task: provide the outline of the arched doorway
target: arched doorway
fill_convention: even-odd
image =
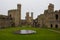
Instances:
[[[50,24],[51,28],[53,27],[52,23],[51,26]]]
[[[58,28],[58,25],[56,23],[55,28]]]

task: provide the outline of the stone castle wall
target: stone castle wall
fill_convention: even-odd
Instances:
[[[26,12],[26,16],[25,20],[22,20],[21,17],[21,4],[19,4],[17,5],[17,9],[9,10],[8,11],[8,16],[6,16],[2,15],[2,17],[0,14],[0,27],[15,26],[26,25],[30,25],[38,27],[42,27],[55,28],[60,28],[60,10],[55,10],[54,12],[54,5],[50,3],[48,6],[48,9],[46,10],[44,10],[44,14],[39,15],[34,21],[33,16],[33,12],[31,12],[31,16],[29,16],[29,12]]]
[[[43,12],[45,13],[41,15],[40,14],[38,18],[39,20],[38,21],[40,25],[41,26],[45,25],[49,28],[60,28],[60,15],[59,17],[60,13],[58,9],[58,11],[54,11],[54,5],[53,4],[49,4],[48,7],[48,9]]]
[[[18,4],[17,7],[17,9],[11,10],[8,11],[8,16],[11,16],[15,25],[15,26],[19,26],[21,22],[21,4]]]

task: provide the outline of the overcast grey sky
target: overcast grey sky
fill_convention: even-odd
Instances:
[[[43,14],[44,10],[47,9],[48,4],[51,3],[55,5],[55,10],[59,10],[60,8],[60,0],[0,0],[0,14],[7,15],[8,14],[8,10],[11,9],[16,9],[17,7],[18,2],[19,3],[22,4],[22,14],[21,12],[22,16],[22,19],[24,19],[26,15],[27,10],[28,11],[31,12],[34,12],[34,17],[35,19],[38,15]]]

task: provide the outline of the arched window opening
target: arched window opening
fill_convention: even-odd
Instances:
[[[56,14],[55,18],[56,16],[56,20],[58,20],[58,15]]]
[[[58,28],[58,25],[56,23],[55,28]]]

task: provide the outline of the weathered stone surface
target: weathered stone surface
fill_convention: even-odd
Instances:
[[[42,14],[37,17],[37,24],[41,25],[40,26],[40,27],[44,27],[42,26],[44,25],[49,28],[60,28],[60,11],[58,10],[54,11],[54,5],[50,3],[48,6],[48,9],[44,11],[44,14]]]

